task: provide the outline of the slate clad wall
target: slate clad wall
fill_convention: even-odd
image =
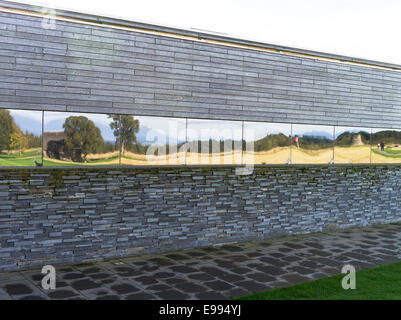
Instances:
[[[160,36],[64,21],[57,21],[55,30],[43,29],[41,18],[10,13],[0,12],[0,107],[7,108],[138,114],[144,115],[283,122],[400,128],[401,112],[401,72],[282,54],[265,52]]]
[[[12,270],[50,263],[77,263],[91,260],[204,246],[240,241],[253,240],[295,233],[305,233],[357,226],[387,223],[401,220],[401,199],[399,195],[399,180],[401,176],[401,165],[388,166],[298,166],[256,167],[253,175],[237,176],[233,167],[175,167],[117,168],[9,169],[0,169],[0,271]]]

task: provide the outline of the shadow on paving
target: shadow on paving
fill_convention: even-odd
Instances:
[[[207,299],[212,300],[227,299],[308,281],[341,273],[341,269],[344,264],[352,264],[359,270],[399,261],[401,257],[398,244],[401,239],[401,224],[391,224],[371,227],[305,235],[291,236],[254,242],[243,243],[218,247],[207,247],[184,251],[171,252],[159,255],[134,257],[89,264],[66,266],[56,266],[57,275],[56,290],[42,290],[41,282],[43,276],[39,269],[4,274],[0,274],[0,299],[119,299],[134,300],[157,299]]]

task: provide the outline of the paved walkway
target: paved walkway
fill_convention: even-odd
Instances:
[[[205,248],[187,251],[180,251],[154,256],[128,258],[87,265],[57,267],[57,289],[53,291],[44,291],[41,287],[42,274],[39,269],[9,274],[0,274],[0,299],[221,299],[226,299],[307,281],[340,273],[343,265],[347,263],[353,264],[358,269],[368,268],[401,260],[401,224],[389,225],[299,236],[293,236],[257,242],[229,245],[217,248]]]

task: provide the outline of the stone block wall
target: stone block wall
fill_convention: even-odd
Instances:
[[[0,271],[13,270],[48,264],[67,263],[77,263],[108,258],[189,248],[260,239],[277,236],[393,222],[401,220],[401,202],[400,191],[401,165],[355,166],[257,166],[252,174],[240,176],[235,174],[235,166],[204,167],[200,166],[164,167],[129,167],[0,169]]]

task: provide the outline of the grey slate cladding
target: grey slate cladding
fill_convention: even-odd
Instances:
[[[22,269],[46,264],[77,263],[108,258],[150,253],[261,239],[283,235],[306,233],[400,221],[399,181],[401,176],[401,165],[336,166],[257,166],[253,174],[246,176],[235,176],[235,167],[229,166],[201,167],[136,167],[108,168],[0,169],[0,271]]]
[[[176,38],[64,21],[56,21],[56,30],[43,29],[39,17],[0,12],[0,107],[5,108],[104,113],[117,113],[156,116],[186,117],[215,119],[318,124],[387,128],[399,128],[401,105],[401,72],[277,53],[265,52]]]

